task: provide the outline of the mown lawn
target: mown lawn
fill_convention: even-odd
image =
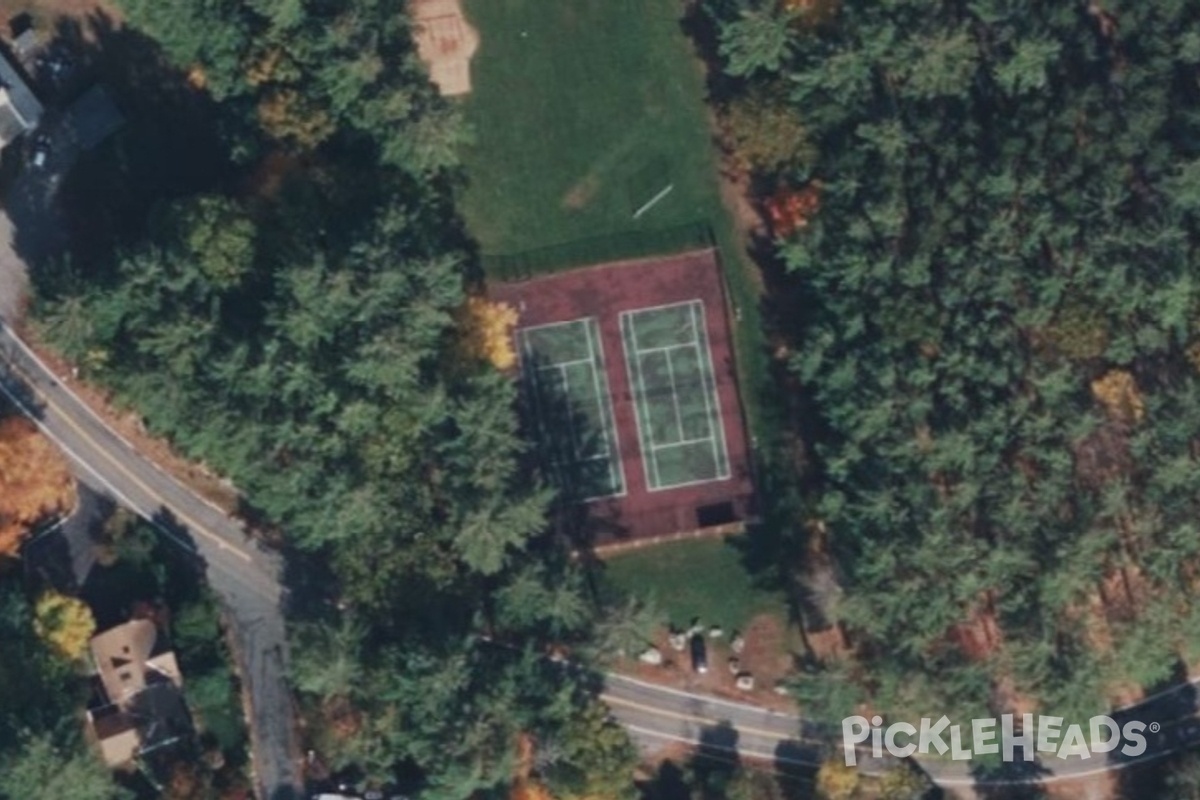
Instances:
[[[759,586],[743,564],[743,538],[736,537],[728,539],[700,539],[668,543],[617,555],[605,560],[602,583],[606,590],[617,595],[632,595],[651,602],[662,612],[663,620],[679,627],[685,627],[697,616],[704,625],[720,625],[728,632],[745,629],[753,617],[765,613],[780,617],[785,614],[785,600],[781,592]]]
[[[473,91],[464,102],[477,141],[465,154],[469,184],[461,207],[484,253],[511,253],[583,238],[641,229],[655,229],[713,218],[722,213],[703,94],[703,73],[678,22],[682,6],[677,0],[605,0],[598,2],[551,0],[466,0],[466,14],[481,33],[481,44],[472,64]],[[670,183],[673,190],[635,222],[634,211]]]

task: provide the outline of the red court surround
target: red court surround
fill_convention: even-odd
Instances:
[[[732,342],[719,264],[713,249],[660,258],[626,261],[563,272],[514,283],[493,284],[488,291],[492,299],[511,304],[519,313],[517,329],[593,316],[599,327],[627,490],[624,496],[591,501],[580,508],[561,510],[559,523],[583,532],[590,542],[600,546],[625,540],[667,536],[746,520],[753,510],[753,493],[744,420],[737,389]],[[730,464],[730,478],[672,489],[648,492],[619,321],[621,312],[695,299],[704,302],[708,337]]]

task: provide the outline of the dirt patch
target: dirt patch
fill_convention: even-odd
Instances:
[[[479,33],[466,21],[459,0],[410,0],[410,12],[414,25],[419,58],[429,67],[431,80],[445,96],[463,95],[471,92],[470,62],[479,45]]]
[[[1056,781],[1044,785],[1046,796],[1052,800],[1116,800],[1121,796],[1119,776],[1120,772],[1114,770],[1080,779]]]
[[[645,681],[686,691],[694,691],[793,714],[797,707],[789,695],[776,693],[775,687],[791,673],[793,661],[792,634],[779,619],[768,614],[762,614],[752,619],[743,633],[745,647],[739,655],[731,650],[731,631],[725,631],[722,637],[706,639],[708,672],[700,675],[691,669],[689,650],[677,651],[670,646],[668,632],[664,629],[655,637],[654,644],[664,655],[664,664],[657,666],[628,661],[620,671]],[[730,661],[735,658],[740,671],[750,672],[754,677],[755,688],[748,691],[737,689],[734,671],[730,667]]]
[[[561,204],[564,209],[571,210],[581,210],[589,204],[599,187],[599,182],[594,175],[589,175],[574,184],[563,197]]]

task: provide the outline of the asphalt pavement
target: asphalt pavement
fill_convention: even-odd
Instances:
[[[0,391],[18,404],[68,456],[79,479],[154,523],[178,545],[191,551],[205,563],[208,581],[220,599],[233,626],[239,670],[248,699],[255,777],[261,798],[281,800],[302,796],[301,772],[296,761],[295,714],[286,680],[287,648],[284,623],[280,557],[262,547],[220,509],[202,499],[136,452],[130,444],[115,433],[28,349],[4,323],[0,322]]]
[[[237,523],[140,455],[84,404],[4,324],[0,322],[0,391],[18,403],[67,454],[81,479],[158,525],[162,531],[205,561],[210,584],[221,598],[234,625],[239,665],[249,700],[254,761],[259,795],[267,800],[288,800],[301,796],[301,771],[298,764],[292,701],[285,679],[287,658],[279,556],[260,547]],[[642,746],[654,750],[673,743],[693,744],[703,751],[768,762],[781,772],[816,767],[823,758],[840,753],[839,732],[820,728],[795,716],[747,704],[677,690],[610,673],[602,694],[613,714]],[[1033,765],[1004,774],[980,774],[967,762],[929,757],[918,761],[933,780],[946,788],[1077,779],[1149,761],[1200,744],[1200,720],[1196,719],[1197,686],[1185,681],[1149,697],[1135,706],[1112,714],[1119,720],[1138,719],[1150,726],[1147,752],[1133,759],[1110,754],[1087,759],[1041,756]],[[892,758],[875,759],[860,749],[859,768],[875,773],[896,763]]]

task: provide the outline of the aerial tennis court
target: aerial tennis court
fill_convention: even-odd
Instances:
[[[625,483],[616,436],[611,397],[597,323],[593,316],[579,319],[524,328],[519,332],[520,350],[525,378],[533,405],[536,425],[546,466],[563,493],[573,499],[588,500],[625,494]]]
[[[755,516],[748,443],[737,388],[732,339],[717,254],[711,248],[662,257],[608,263],[506,283],[491,282],[488,295],[513,307],[519,319],[514,341],[520,357],[523,422],[537,444],[534,454],[546,479],[559,489],[553,517],[560,530],[596,544],[689,535],[698,531],[735,527]]]
[[[706,331],[705,310],[702,300],[692,301],[622,312],[620,322],[648,488],[653,491],[729,478],[730,468]]]

